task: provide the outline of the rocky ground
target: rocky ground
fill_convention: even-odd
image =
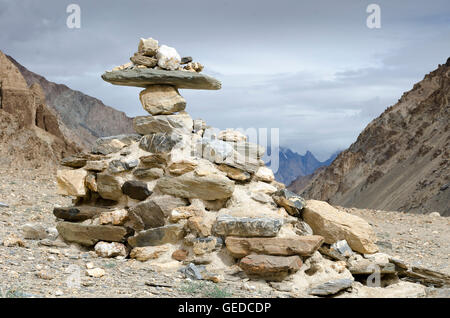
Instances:
[[[96,254],[75,244],[68,245],[58,239],[30,240],[23,239],[21,228],[26,223],[41,223],[52,235],[56,221],[52,212],[54,205],[69,206],[72,200],[56,194],[56,185],[53,174],[41,173],[34,171],[0,170],[0,202],[9,206],[0,208],[0,242],[14,234],[21,239],[25,246],[6,247],[0,244],[0,297],[7,297],[246,297],[300,297],[305,295],[283,290],[279,285],[276,289],[261,281],[252,281],[231,275],[226,276],[222,282],[215,284],[211,282],[186,280],[181,273],[171,273],[133,259],[110,259],[98,258]],[[378,236],[381,251],[414,264],[422,265],[449,274],[450,238],[449,227],[450,219],[437,216],[410,214],[369,210],[347,209],[347,212],[357,215],[367,220],[374,228]],[[449,289],[426,288],[426,297],[450,297]],[[106,274],[99,278],[86,276],[86,269],[90,266],[103,269]],[[76,282],[79,272],[80,286],[69,288],[67,282]]]

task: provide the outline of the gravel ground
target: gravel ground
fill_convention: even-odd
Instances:
[[[263,282],[250,281],[229,275],[220,283],[190,281],[183,278],[180,273],[159,272],[157,268],[138,261],[127,259],[108,259],[98,258],[95,253],[75,244],[68,245],[58,239],[57,241],[45,240],[41,241],[23,240],[25,247],[6,247],[0,244],[0,297],[235,297],[295,297],[295,295],[275,290]],[[348,209],[350,213],[363,217],[373,225],[380,240],[379,244],[382,251],[415,264],[420,264],[449,274],[450,239],[449,226],[450,219],[420,215],[409,215],[403,213]],[[53,176],[35,171],[0,170],[0,202],[9,206],[0,208],[0,242],[12,234],[21,237],[21,227],[26,223],[39,223],[48,229],[56,225],[52,210],[55,205],[67,206],[71,204],[71,199],[56,195],[56,185]],[[90,277],[85,274],[88,263],[105,270],[106,274],[99,278]],[[448,296],[448,289],[432,293],[429,296]],[[68,282],[76,282],[79,276],[79,287],[69,287]]]

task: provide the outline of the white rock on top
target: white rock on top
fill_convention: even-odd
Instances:
[[[144,55],[149,56],[153,56],[157,53],[159,45],[158,41],[152,38],[148,38],[148,39],[141,38],[138,47],[138,52],[139,52]]]
[[[175,70],[179,68],[181,62],[181,58],[179,54],[177,52],[175,48],[169,47],[165,45],[162,45],[158,50],[158,52],[156,56],[158,60],[158,66],[164,69],[169,70]]]

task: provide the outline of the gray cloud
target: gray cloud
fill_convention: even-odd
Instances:
[[[0,49],[11,55],[31,70],[52,80],[94,96],[132,116],[145,114],[139,104],[137,88],[113,87],[99,78],[103,71],[126,62],[136,49],[139,37],[154,37],[164,44],[176,47],[181,55],[191,55],[206,66],[205,72],[223,80],[223,89],[219,91],[182,91],[188,102],[188,110],[192,116],[204,118],[209,124],[220,128],[235,127],[279,127],[281,144],[302,153],[309,149],[322,160],[336,150],[348,147],[367,124],[387,107],[395,103],[404,91],[408,90],[427,73],[446,60],[450,51],[450,3],[446,0],[434,0],[432,6],[422,1],[375,1],[381,6],[382,28],[375,30],[366,28],[366,8],[371,1],[272,1],[250,0],[244,1],[204,0],[176,1],[36,0],[11,1],[0,0]],[[78,31],[66,28],[66,6],[74,2],[81,6],[82,26]]]

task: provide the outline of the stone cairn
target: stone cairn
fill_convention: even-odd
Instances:
[[[140,39],[138,50],[129,63],[102,74],[104,80],[116,85],[136,86],[145,88],[140,94],[141,105],[151,115],[135,117],[134,123],[135,134],[99,138],[91,152],[66,158],[62,162],[63,168],[57,171],[58,194],[76,197],[73,207],[54,207],[54,215],[58,218],[57,229],[63,240],[94,248],[99,257],[131,258],[158,266],[167,271],[178,270],[191,279],[203,279],[219,282],[229,275],[277,281],[288,280],[299,288],[308,289],[311,295],[329,295],[350,287],[354,281],[353,275],[368,275],[373,273],[372,263],[378,262],[384,274],[396,273],[403,263],[382,256],[372,257],[378,250],[375,235],[368,223],[357,217],[337,210],[323,201],[306,201],[274,180],[274,175],[261,159],[266,149],[248,141],[246,136],[235,130],[217,131],[200,119],[193,120],[185,110],[186,102],[177,89],[221,89],[221,83],[215,79],[199,73],[203,68],[202,64],[192,62],[192,58],[181,58],[175,49],[159,44],[155,39]]]

